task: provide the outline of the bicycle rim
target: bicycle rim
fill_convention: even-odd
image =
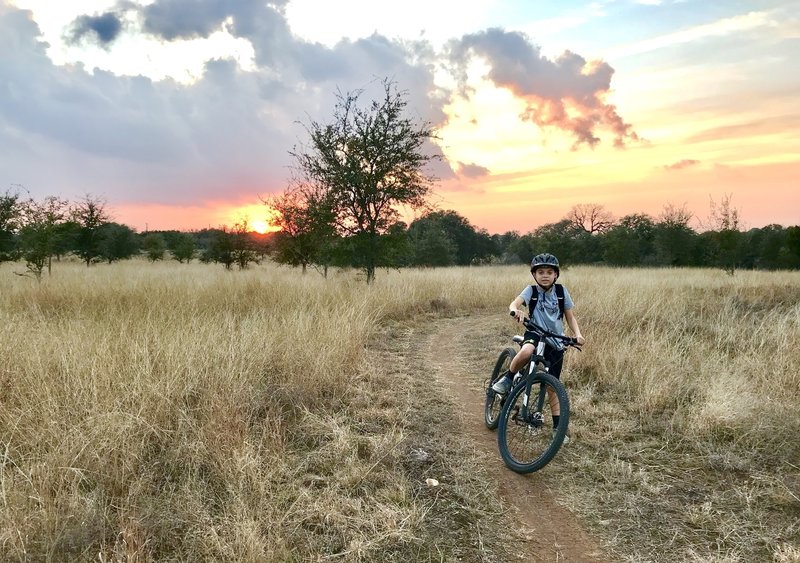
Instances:
[[[497,428],[499,417],[504,401],[505,396],[497,394],[491,388],[498,378],[508,370],[511,362],[516,354],[516,350],[510,347],[505,349],[500,353],[486,386],[486,395],[484,413],[485,423],[488,428],[492,430]]]
[[[523,406],[525,382],[520,382],[511,392],[501,412],[499,421],[498,444],[502,458],[508,467],[517,473],[529,473],[541,469],[554,457],[562,445],[569,419],[569,403],[566,391],[560,381],[548,374],[539,373],[534,376],[529,404],[527,417],[523,417]],[[560,408],[559,428],[554,432],[552,418],[554,404],[550,401],[551,392],[553,397],[557,397]]]

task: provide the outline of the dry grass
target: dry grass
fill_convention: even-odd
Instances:
[[[54,276],[38,284],[11,274],[12,265],[0,267],[0,484],[0,548],[2,559],[33,560],[52,558],[117,560],[148,559],[302,560],[340,555],[350,559],[372,559],[376,553],[403,552],[397,546],[414,545],[426,510],[398,463],[410,400],[397,401],[375,376],[365,349],[379,323],[432,311],[465,310],[481,299],[479,275],[469,284],[457,270],[436,277],[424,272],[387,276],[370,288],[351,274],[336,274],[329,280],[267,265],[247,272],[228,272],[204,265],[129,263],[89,268],[69,263],[56,265]]]
[[[580,296],[580,316],[591,345],[571,356],[568,380],[575,410],[571,426],[575,442],[568,456],[570,469],[562,475],[571,506],[597,524],[596,528],[630,561],[674,560],[728,562],[796,560],[800,536],[800,329],[800,273],[738,272],[734,278],[712,270],[646,270],[576,269],[570,273],[574,293]]]
[[[0,558],[11,560],[69,559],[114,561],[179,560],[434,560],[469,559],[479,552],[465,540],[481,528],[480,504],[490,496],[479,469],[458,466],[470,452],[448,443],[452,458],[435,458],[439,473],[450,473],[457,494],[448,501],[456,520],[440,523],[434,497],[415,480],[419,468],[407,456],[412,443],[436,439],[438,421],[425,419],[412,378],[388,371],[373,355],[378,330],[430,314],[464,314],[486,307],[501,311],[527,280],[524,268],[476,268],[382,273],[370,288],[350,273],[333,274],[330,280],[268,265],[237,273],[205,265],[130,263],[89,268],[64,262],[41,284],[12,275],[13,265],[0,266]],[[564,273],[590,346],[571,356],[565,377],[575,405],[574,444],[563,454],[565,502],[585,516],[612,545],[632,561],[676,559],[703,561],[797,560],[800,510],[800,410],[800,274],[738,272],[733,278],[714,271],[574,269]]]

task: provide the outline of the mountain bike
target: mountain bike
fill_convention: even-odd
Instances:
[[[486,425],[491,429],[498,428],[498,445],[501,456],[508,467],[517,473],[531,473],[544,467],[556,454],[564,441],[569,421],[569,399],[565,388],[559,380],[548,373],[549,365],[544,356],[545,338],[557,339],[572,347],[581,350],[576,339],[550,332],[525,318],[523,323],[527,330],[538,334],[538,343],[529,363],[520,370],[510,391],[504,395],[491,390],[493,383],[506,372],[511,361],[517,352],[514,348],[506,348],[500,353],[486,387],[486,397],[484,415]],[[556,408],[559,413],[559,425],[553,430],[551,419]],[[516,335],[511,339],[521,347],[524,337]]]

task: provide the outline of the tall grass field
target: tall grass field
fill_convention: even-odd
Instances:
[[[415,393],[383,374],[371,350],[387,326],[421,326],[443,316],[504,314],[506,306],[531,279],[524,266],[381,271],[371,286],[353,272],[333,272],[327,277],[269,264],[231,272],[205,264],[152,264],[137,260],[111,266],[58,263],[42,282],[14,274],[20,265],[0,264],[0,561],[160,561],[453,560],[458,554],[428,534],[433,499],[422,494],[402,463],[403,439],[413,428]],[[796,561],[800,558],[800,273],[737,272],[733,277],[714,270],[572,268],[562,272],[588,345],[570,357],[564,378],[574,404],[573,447],[558,456],[562,499],[621,560]],[[478,506],[494,496],[478,484],[486,479],[476,466],[476,476],[464,475],[464,504],[480,519]]]

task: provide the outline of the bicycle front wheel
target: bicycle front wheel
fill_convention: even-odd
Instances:
[[[527,409],[523,405],[527,381],[523,378],[509,393],[499,417],[498,436],[498,445],[502,459],[509,468],[518,473],[529,473],[539,470],[552,460],[562,445],[569,421],[569,400],[565,387],[556,377],[544,372],[538,372],[532,375],[531,389]],[[555,408],[560,410],[558,428],[554,429],[552,418]]]
[[[485,389],[486,393],[484,413],[484,420],[488,429],[493,430],[497,428],[500,413],[505,397],[504,395],[499,394],[492,390],[492,386],[502,375],[508,371],[511,362],[517,353],[515,349],[508,347],[501,352],[496,362],[489,378]]]

